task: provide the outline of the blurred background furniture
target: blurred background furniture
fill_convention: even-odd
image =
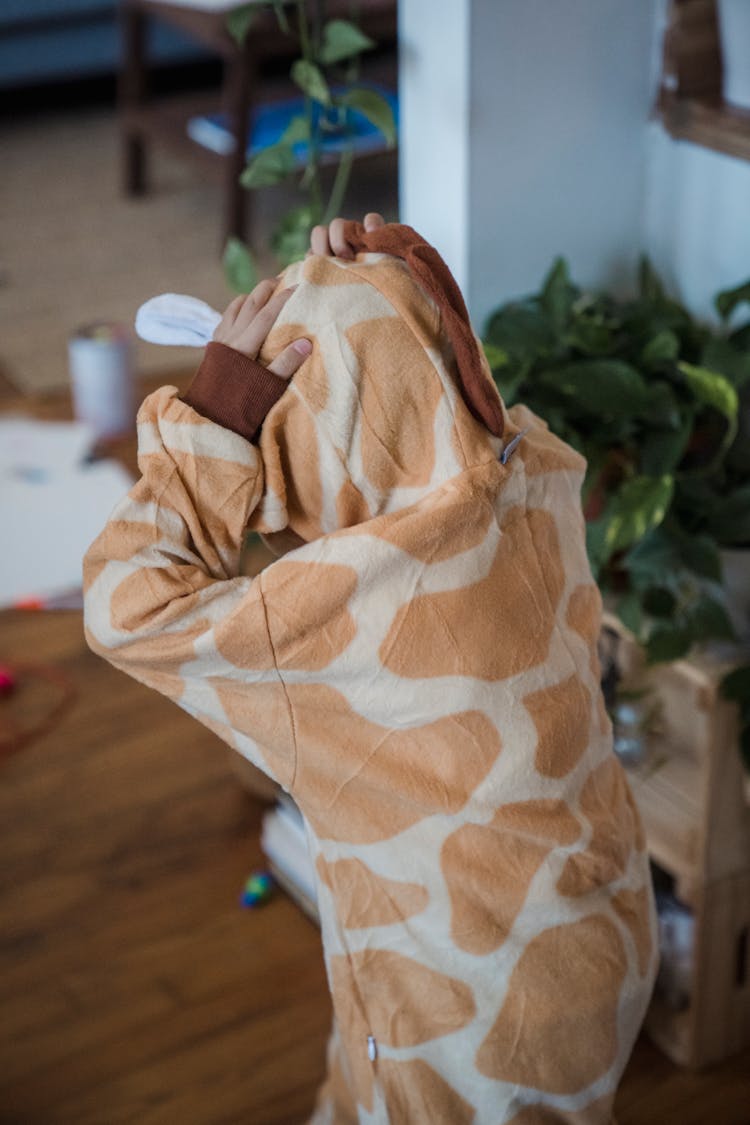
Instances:
[[[610,614],[605,623],[619,638],[616,660],[625,686],[639,684],[654,715],[645,758],[626,772],[644,824],[649,854],[655,867],[657,903],[662,886],[679,909],[674,922],[662,919],[662,965],[645,1026],[652,1039],[674,1062],[694,1069],[714,1064],[750,1046],[750,806],[746,799],[736,706],[720,696],[719,684],[726,668],[710,656],[695,656],[645,668],[643,652]],[[683,941],[675,945],[668,926],[680,923],[680,914],[686,925]]]
[[[120,33],[116,0],[4,0],[0,6],[0,90],[16,89],[33,85],[114,74],[120,64]],[[182,63],[205,57],[206,52],[195,39],[166,24],[155,24],[149,30],[148,51],[155,64]]]
[[[227,29],[227,16],[232,7],[241,7],[241,3],[215,6],[164,0],[122,0],[123,48],[119,101],[123,146],[123,171],[125,191],[131,195],[145,192],[147,148],[152,143],[168,144],[174,151],[197,161],[203,173],[224,177],[223,242],[227,236],[245,237],[249,220],[249,194],[238,182],[246,162],[245,151],[253,107],[257,100],[264,67],[279,62],[289,63],[300,54],[296,38],[282,31],[274,11],[262,6],[241,47]],[[161,22],[183,33],[222,59],[223,77],[218,97],[207,97],[205,93],[176,99],[154,99],[149,92],[149,74],[154,62],[150,52],[149,26]],[[363,0],[357,6],[360,26],[378,45],[390,49],[395,60],[397,6],[395,0]],[[225,112],[234,140],[232,151],[222,156],[196,143],[187,135],[187,122],[197,113]],[[324,6],[326,18],[349,17],[350,5],[344,0],[337,0]]]

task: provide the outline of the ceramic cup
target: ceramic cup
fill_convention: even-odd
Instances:
[[[69,339],[69,364],[75,417],[91,426],[97,438],[115,437],[131,431],[135,422],[134,393],[133,340],[130,330],[123,323],[99,322],[79,328]]]

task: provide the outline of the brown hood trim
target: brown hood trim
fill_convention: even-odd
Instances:
[[[392,223],[367,233],[361,223],[349,219],[345,224],[344,239],[357,252],[371,252],[389,254],[405,261],[412,276],[437,304],[457,362],[461,394],[472,415],[498,437],[503,436],[504,416],[501,400],[494,386],[487,377],[477,341],[472,330],[467,309],[461,292],[447,265],[437,251],[408,225]]]

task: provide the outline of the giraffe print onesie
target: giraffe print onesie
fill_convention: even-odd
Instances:
[[[317,872],[323,944],[334,1010],[328,1073],[312,1119],[318,1125],[350,1122],[443,1125],[604,1125],[650,995],[655,969],[654,911],[641,824],[613,747],[599,686],[600,597],[588,567],[579,494],[585,462],[522,405],[507,411],[497,395],[455,283],[437,254],[405,226],[369,233],[350,225],[361,251],[353,261],[312,256],[284,272],[280,285],[297,284],[258,357],[262,364],[302,334],[314,349],[289,385],[223,344],[210,344],[194,385],[183,399],[169,386],[147,397],[138,415],[140,480],[115,511],[85,559],[86,635],[94,651],[179,704],[289,791],[305,815]],[[249,527],[279,546],[302,542],[253,579],[240,575],[240,550]]]

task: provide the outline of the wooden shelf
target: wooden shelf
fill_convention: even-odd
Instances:
[[[680,97],[668,92],[662,92],[659,103],[659,112],[666,130],[674,139],[684,140],[742,160],[750,160],[750,110],[722,101],[713,103],[692,98]]]
[[[674,895],[695,917],[688,1007],[677,1011],[657,989],[645,1023],[652,1038],[675,1062],[692,1067],[708,1066],[750,1043],[750,809],[744,800],[744,773],[738,745],[737,707],[722,698],[718,685],[728,667],[707,656],[647,667],[636,641],[612,615],[605,616],[605,627],[617,636],[616,662],[624,687],[645,690],[656,707],[656,730],[648,735],[648,752],[642,764],[627,771],[633,795],[642,817],[649,853],[653,861],[672,879]]]
[[[650,739],[648,758],[642,766],[626,770],[630,786],[642,817],[651,855],[659,865],[674,876],[679,885],[679,897],[690,905],[690,889],[702,876],[703,846],[703,807],[698,795],[700,790],[695,763],[675,754],[672,747],[662,738]]]

